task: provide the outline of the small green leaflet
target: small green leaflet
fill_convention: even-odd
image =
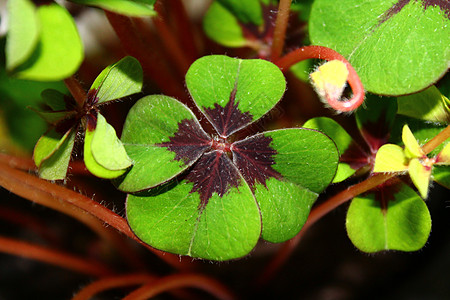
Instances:
[[[97,123],[95,129],[92,130],[88,127],[85,134],[84,155],[84,159],[87,169],[93,174],[98,177],[110,179],[115,178],[123,174],[127,168],[131,166],[132,162],[127,155],[123,145],[117,137],[114,128],[106,122],[106,119],[99,113],[97,116]]]
[[[142,90],[143,80],[143,70],[138,60],[130,56],[126,56],[118,62],[107,67],[99,74],[89,90],[95,95],[95,99],[91,100],[98,104],[99,104],[131,95],[139,92]]]
[[[57,133],[56,131],[52,130],[40,138],[35,147],[33,157],[36,165],[39,169],[39,174],[41,178],[52,180],[60,180],[65,178],[76,134],[75,130],[71,129],[63,135]]]
[[[346,226],[348,235],[354,245],[362,251],[371,253],[386,250],[415,251],[423,247],[427,240],[431,230],[431,218],[427,207],[422,199],[410,188],[404,184],[400,184],[396,186],[385,187],[375,194],[372,193],[365,196],[359,196],[353,199],[347,214]],[[383,207],[382,198],[387,202],[386,207]]]

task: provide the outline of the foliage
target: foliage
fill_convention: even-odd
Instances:
[[[186,107],[172,98],[161,96],[150,96],[143,98],[131,109],[124,127],[122,142],[135,165],[117,187],[129,193],[164,185],[148,192],[127,196],[127,216],[131,227],[139,238],[157,248],[174,253],[215,260],[227,260],[245,255],[255,246],[261,232],[263,239],[272,242],[282,242],[295,236],[305,222],[313,202],[334,176],[338,156],[333,142],[321,133],[303,129],[287,129],[264,132],[239,140],[233,138],[233,134],[259,119],[278,102],[285,90],[285,81],[280,70],[271,63],[261,60],[240,60],[222,56],[206,56],[193,63],[186,76],[187,87],[197,106],[215,129],[212,135],[205,132],[192,112]]]
[[[105,118],[99,113],[100,106],[117,99],[125,97],[141,91],[142,85],[142,70],[138,61],[131,57],[127,57],[104,69],[93,83],[87,95],[79,102],[72,98],[67,97],[55,90],[46,90],[41,94],[48,108],[43,111],[37,111],[39,115],[49,123],[53,128],[39,139],[34,150],[34,160],[39,170],[40,177],[50,180],[56,180],[65,178],[75,140],[78,130],[82,129],[85,135],[84,152],[84,161],[88,170],[100,178],[114,178],[123,174],[132,163],[120,141],[117,137],[114,128],[106,122]]]
[[[361,78],[366,89],[371,92],[386,95],[402,95],[420,91],[436,81],[446,73],[450,56],[450,51],[448,47],[450,43],[450,18],[448,2],[441,1],[369,1],[362,3],[356,0],[335,1],[329,0],[318,0],[313,3],[309,24],[311,41],[315,44],[323,45],[334,49],[344,55],[355,68]]]
[[[450,189],[450,113],[448,68],[450,61],[450,7],[447,1],[361,1],[215,0],[204,10],[201,34],[195,17],[188,14],[182,1],[128,0],[72,0],[59,5],[53,1],[10,0],[7,4],[8,30],[1,42],[0,80],[0,185],[14,194],[67,214],[90,227],[120,252],[99,260],[99,249],[83,243],[84,260],[57,252],[62,243],[48,243],[52,249],[44,249],[0,235],[0,251],[32,257],[103,278],[93,283],[111,287],[128,284],[144,284],[129,295],[147,299],[166,287],[196,286],[223,298],[234,298],[216,279],[194,273],[186,274],[187,269],[174,254],[216,261],[230,260],[248,255],[260,240],[283,244],[258,278],[261,283],[270,279],[311,225],[336,207],[349,201],[345,224],[350,241],[363,252],[396,251],[417,251],[425,245],[431,232],[430,204],[434,201],[432,190],[436,183]],[[78,14],[94,10],[105,14],[118,39],[103,44],[105,56],[100,60],[86,54],[76,25]],[[104,284],[113,269],[142,271],[142,260],[117,231],[141,244],[180,272],[150,267],[144,273]],[[0,211],[1,220],[27,220],[18,211],[16,219]],[[89,285],[78,297],[89,299]],[[82,82],[92,83],[86,93]],[[35,144],[32,160],[28,150]],[[119,215],[110,209],[118,205]],[[105,68],[112,58],[118,61]]]

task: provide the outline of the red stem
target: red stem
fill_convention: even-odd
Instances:
[[[231,291],[219,282],[203,275],[195,274],[174,274],[162,278],[141,287],[137,289],[122,299],[125,300],[129,300],[148,299],[161,293],[184,287],[195,287],[210,293],[210,294],[219,299],[236,299],[236,298]]]
[[[363,103],[365,94],[363,85],[357,73],[348,61],[339,53],[329,48],[321,46],[306,46],[295,50],[287,54],[274,62],[284,73],[293,65],[304,60],[314,58],[328,60],[339,60],[345,63],[349,72],[348,81],[353,93],[352,98],[346,101],[341,101],[337,99],[327,99],[329,105],[334,109],[341,112],[347,112],[355,110]]]
[[[271,48],[271,61],[275,61],[278,60],[282,52],[284,45],[286,31],[288,24],[291,4],[292,0],[280,0],[275,25],[272,45]]]
[[[96,281],[86,286],[73,297],[72,300],[85,300],[93,298],[96,294],[109,289],[129,286],[143,284],[155,280],[155,277],[148,274],[130,274],[126,275],[104,278]]]
[[[15,225],[21,226],[26,229],[31,231],[35,235],[37,235],[41,237],[47,242],[54,245],[57,244],[58,238],[54,231],[50,230],[42,219],[28,213],[5,206],[0,206],[0,219],[4,220]]]
[[[69,90],[69,91],[75,100],[79,108],[83,108],[84,105],[87,97],[86,92],[77,79],[73,76],[70,77],[64,80],[65,85],[66,85]]]
[[[172,266],[176,268],[182,268],[186,269],[190,267],[189,262],[181,263],[179,257],[174,255],[168,254],[150,247],[139,240],[130,229],[125,219],[110,210],[97,202],[78,193],[34,176],[9,167],[5,163],[0,163],[0,185],[12,192],[24,198],[55,209],[63,212],[79,220],[88,225],[101,235],[105,237],[105,229],[103,225],[99,220],[108,224],[129,237],[142,244],[155,254]],[[111,237],[106,236],[110,241]]]
[[[105,11],[108,20],[112,26],[126,51],[131,55],[137,58],[141,63],[144,71],[159,87],[164,94],[182,99],[186,98],[183,86],[177,78],[170,72],[170,68],[164,62],[158,54],[148,45],[143,42],[143,38],[138,29],[133,22],[131,18],[119,15],[111,12]]]
[[[450,138],[450,125],[449,125],[437,135],[427,142],[422,148],[422,149],[426,155],[427,154],[434,150],[437,147],[448,139]]]
[[[8,165],[13,168],[25,171],[29,171],[33,172],[38,170],[33,160],[29,158],[21,157],[10,155],[4,153],[0,153],[0,161]],[[75,162],[70,162],[69,166],[69,170],[70,174],[79,175],[92,175],[86,168],[83,161],[73,161]]]
[[[87,260],[61,251],[57,251],[40,246],[17,240],[0,236],[0,251],[2,252],[37,260],[65,268],[85,274],[96,276],[105,276],[113,273],[111,270],[95,261]]]
[[[165,49],[171,58],[181,78],[185,78],[184,77],[191,63],[186,56],[184,51],[178,41],[177,37],[175,37],[172,31],[169,27],[167,19],[167,14],[164,9],[165,8],[164,4],[166,1],[159,0],[155,4],[155,9],[158,13],[158,15],[152,19],[153,22],[161,39]]]
[[[182,45],[186,56],[188,57],[189,63],[192,63],[195,59],[199,57],[199,53],[196,45],[194,31],[188,15],[186,9],[182,0],[173,0],[167,1],[168,5],[166,6],[168,9],[168,15],[172,17],[177,37],[179,41],[179,45]]]

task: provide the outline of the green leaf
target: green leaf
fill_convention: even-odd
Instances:
[[[420,146],[429,141],[431,137],[433,137],[440,133],[445,127],[441,124],[426,122],[413,118],[398,115],[395,119],[394,125],[392,127],[389,142],[401,145],[403,144],[402,137],[402,129],[405,124],[407,124]],[[435,156],[441,151],[444,146],[444,143],[437,147],[430,153],[430,157]]]
[[[40,160],[39,165],[39,176],[44,179],[51,180],[60,180],[65,179],[76,135],[76,130],[71,129],[59,140],[55,140],[55,138],[48,139],[47,137],[42,141],[40,140],[36,146],[35,153],[35,162],[36,160],[36,155],[41,156],[47,155],[45,158]],[[56,146],[52,148],[51,146],[55,144],[56,141]]]
[[[422,90],[434,83],[447,71],[450,58],[450,23],[447,2],[386,0],[374,1],[345,0],[341,1],[327,0],[316,0],[313,5],[310,17],[309,28],[310,37],[313,44],[332,48],[346,57],[355,69],[363,82],[365,89],[373,93],[388,95],[400,95],[412,93]]]
[[[394,98],[382,97],[371,94],[367,94],[365,99],[364,106],[357,110],[355,117],[357,125],[367,144],[375,151],[382,145],[386,143],[390,132],[392,130],[397,111],[397,104]]]
[[[98,104],[127,96],[140,92],[143,84],[143,71],[138,61],[129,55],[118,62],[107,67],[101,72],[92,85],[90,91],[94,92]]]
[[[117,137],[114,129],[111,125],[107,123],[105,118],[100,114],[98,114],[96,127],[92,131],[88,126],[85,134],[84,153],[84,159],[87,169],[93,174],[99,177],[110,179],[121,176],[132,163],[126,152],[124,147],[121,142]]]
[[[39,38],[40,27],[36,12],[36,8],[32,2],[28,0],[9,0],[7,3],[7,7],[9,15],[9,29],[7,39],[5,53],[6,51],[6,66],[9,71],[13,70],[18,66],[27,60],[32,53],[36,46]]]
[[[432,170],[432,177],[434,181],[450,190],[450,166],[442,165],[435,165]]]
[[[335,174],[339,156],[335,145],[333,141],[325,135],[317,131],[308,129],[293,129],[276,130],[263,133],[264,135],[272,138],[271,147],[276,151],[274,169],[280,173],[287,181],[293,182],[314,192],[319,193],[330,184]]]
[[[137,17],[142,16],[152,16],[157,15],[153,7],[156,0],[110,0],[106,1],[102,0],[70,0],[70,1],[81,4],[85,5],[94,6],[110,11],[120,14]]]
[[[37,114],[49,124],[51,125],[55,125],[59,122],[70,117],[75,115],[77,113],[74,111],[61,111],[55,112],[41,111],[30,107],[30,109],[37,113]]]
[[[72,130],[67,131],[64,135],[59,134],[53,129],[47,133],[40,138],[36,145],[34,150],[33,157],[35,163],[37,167],[40,167],[43,161],[47,159],[51,156],[58,150],[68,137]]]
[[[339,159],[336,147],[332,140],[320,132],[306,129],[295,128],[265,132],[235,143],[238,147],[239,143],[247,143],[252,140],[256,140],[262,136],[272,139],[270,146],[275,151],[273,169],[281,175],[282,179],[271,178],[264,183],[255,183],[255,189],[254,193],[261,213],[263,226],[262,238],[270,242],[283,242],[293,237],[298,233],[305,223],[312,205],[321,191],[330,184],[335,174],[338,160]]]
[[[37,107],[42,103],[41,94],[42,90],[50,88],[57,89],[64,92],[66,88],[62,82],[41,82],[22,80],[7,76],[5,66],[0,61],[0,108],[4,122],[7,127],[8,134],[15,146],[19,146],[31,154],[38,140],[48,129],[48,124],[34,112],[27,108],[28,106]]]
[[[400,187],[393,195],[386,195],[389,199],[394,195],[395,199],[388,201],[386,210],[384,210],[380,204],[380,200],[376,198],[374,194],[369,194],[363,197],[357,197],[353,199],[347,214],[346,225],[348,235],[354,245],[362,251],[370,253],[386,250],[415,251],[423,247],[427,240],[431,229],[431,218],[428,209],[424,202],[412,189],[402,183]]]
[[[410,161],[409,166],[409,174],[414,185],[415,185],[423,199],[426,199],[428,195],[428,191],[430,183],[430,179],[432,167],[423,166],[419,159],[415,158]]]
[[[407,158],[416,158],[421,157],[425,154],[424,153],[413,134],[407,124],[406,126],[406,123],[403,127],[402,134],[402,140],[405,146],[405,148],[404,152]]]
[[[183,120],[191,120],[192,124],[196,126],[196,129],[204,133],[193,113],[184,105],[172,98],[161,95],[154,95],[145,97],[139,100],[130,110],[125,123],[121,139],[128,155],[134,163],[134,165],[123,180],[119,183],[118,188],[124,191],[131,192],[135,192],[153,187],[169,180],[185,170],[195,162],[202,153],[198,153],[191,161],[183,161],[175,160],[175,153],[167,149],[169,148],[156,145],[166,142],[169,142],[171,137],[178,131],[179,125]]]
[[[45,103],[46,104],[54,111],[62,111],[68,109],[66,108],[65,97],[66,97],[64,94],[57,90],[51,89],[45,89],[45,90],[41,92],[41,96]]]
[[[234,15],[243,23],[251,23],[259,26],[263,24],[264,20],[263,20],[261,4],[260,2],[269,2],[266,0],[262,1],[258,0],[217,0],[221,5],[227,9]]]
[[[286,84],[283,74],[278,67],[267,61],[258,59],[242,60],[220,55],[204,56],[194,62],[189,69],[186,76],[187,87],[196,104],[216,129],[219,134],[226,137],[255,121],[268,112],[280,99],[284,93]],[[225,128],[220,117],[212,115],[211,111],[219,107],[229,111],[236,107],[242,115],[233,114],[230,121],[231,125]],[[234,121],[233,117],[240,117]]]
[[[77,70],[83,59],[83,47],[75,24],[73,19],[66,9],[56,4],[38,6],[37,15],[40,22],[40,36],[38,45],[28,60],[17,69],[17,75],[19,78],[42,81],[56,81],[70,76]]]
[[[448,123],[450,122],[450,100],[442,94],[434,85],[423,91],[412,95],[403,96],[397,98],[398,106],[398,113],[407,116],[428,121]]]
[[[347,151],[351,144],[353,140],[351,136],[334,120],[326,117],[319,117],[308,120],[302,127],[309,128],[319,130],[327,135],[334,141],[341,156]],[[356,170],[352,168],[347,163],[339,162],[337,172],[335,178],[333,179],[333,183],[342,181],[354,174]]]
[[[408,161],[405,155],[403,150],[400,146],[392,144],[384,144],[378,151],[376,155],[374,167],[373,172],[402,172],[408,170]]]
[[[233,14],[217,1],[214,1],[209,8],[206,13],[203,20],[203,28],[207,36],[216,42],[225,46],[230,47],[241,47],[245,46],[247,42],[245,38],[241,27],[238,21]]]
[[[135,234],[146,243],[165,251],[183,255],[221,261],[241,257],[249,253],[257,243],[261,230],[261,219],[257,205],[249,187],[241,177],[240,186],[232,188],[222,197],[214,193],[204,208],[201,204],[200,195],[196,192],[192,192],[193,184],[185,180],[180,182],[174,181],[169,184],[153,190],[146,195],[128,195],[126,204],[128,221]]]
[[[309,59],[308,60],[304,60],[300,62],[295,64],[289,68],[289,71],[293,73],[297,78],[304,82],[309,82],[310,79],[309,76],[313,67],[313,60]]]

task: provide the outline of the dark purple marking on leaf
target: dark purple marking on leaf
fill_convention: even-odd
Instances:
[[[425,10],[431,6],[438,6],[445,14],[448,20],[449,18],[450,20],[450,1],[448,0],[421,0],[422,4],[423,5]]]
[[[414,0],[417,1],[415,2],[420,1],[424,9],[425,10],[431,6],[438,6],[444,13],[449,20],[450,18],[450,1],[448,0]],[[377,27],[401,11],[405,6],[411,2],[411,0],[399,0],[388,10],[382,15],[379,22],[378,23]]]
[[[352,169],[357,170],[371,163],[371,155],[365,152],[356,142],[352,141],[347,149],[341,154],[340,158],[340,162],[348,164]],[[373,162],[375,158],[375,156],[374,155],[373,158]]]
[[[273,139],[262,134],[258,134],[232,144],[231,148],[233,155],[233,161],[240,172],[253,191],[257,183],[264,185],[266,188],[266,180],[272,177],[280,180],[282,178],[281,174],[271,167],[275,164],[274,157],[278,152],[269,146]]]
[[[99,89],[91,89],[88,91],[86,104],[89,106],[91,106],[97,103],[98,102],[98,98],[97,96]]]
[[[384,215],[387,213],[388,207],[388,202],[391,201],[395,201],[395,194],[396,194],[401,190],[402,186],[405,183],[399,182],[401,183],[394,181],[388,181],[380,185],[373,191],[375,196],[375,200],[379,201],[380,203],[381,209]]]
[[[196,192],[200,193],[200,201],[199,209],[204,208],[214,193],[217,193],[221,198],[227,193],[230,188],[239,186],[241,182],[239,172],[225,153],[226,152],[215,150],[203,154],[199,160],[195,163],[193,167],[187,175],[185,179],[194,184],[191,193]]]
[[[86,128],[88,131],[92,131],[95,130],[97,123],[97,113],[95,112],[91,113],[86,114]]]
[[[379,26],[398,13],[411,1],[409,0],[402,0],[398,1],[388,10],[382,15],[381,16],[379,23],[378,21],[378,26]]]
[[[178,130],[173,136],[169,138],[170,141],[158,144],[156,146],[167,147],[167,149],[176,153],[175,160],[182,161],[187,165],[191,164],[201,156],[206,151],[211,147],[212,139],[208,136],[194,119],[186,119],[178,124]]]
[[[386,119],[387,113],[383,113],[379,115],[379,119],[375,122],[366,121],[362,126],[360,130],[363,137],[369,146],[372,153],[376,153],[380,147],[388,142],[390,134],[390,125]]]
[[[277,11],[276,10],[276,6],[272,5],[266,5],[261,2],[262,16],[263,20],[263,24],[259,26],[255,24],[251,23],[244,23],[239,20],[239,24],[243,31],[244,37],[251,39],[261,40],[266,41],[273,38],[272,37],[275,25],[275,20]]]
[[[238,105],[235,98],[236,96],[236,86],[231,93],[229,100],[225,107],[223,107],[216,103],[214,104],[214,108],[204,108],[205,113],[209,118],[212,124],[219,134],[221,136],[225,138],[233,133],[249,124],[253,120],[252,115],[248,112],[243,113],[239,110]]]

